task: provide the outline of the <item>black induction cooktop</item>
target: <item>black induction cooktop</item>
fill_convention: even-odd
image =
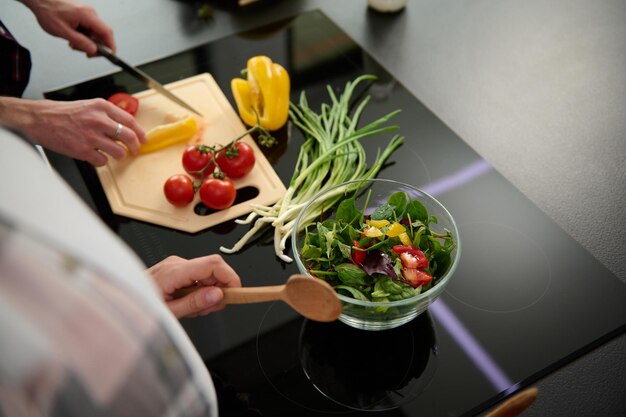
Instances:
[[[358,331],[340,323],[322,324],[305,320],[280,303],[228,307],[224,312],[182,322],[212,372],[218,390],[221,415],[305,416],[358,415],[374,412],[382,416],[469,416],[486,409],[510,393],[528,385],[594,347],[625,331],[626,287],[413,96],[325,15],[315,10],[241,34],[227,37],[141,67],[164,84],[204,72],[211,73],[233,105],[229,84],[251,56],[263,54],[284,65],[292,78],[292,101],[304,90],[312,107],[328,100],[327,85],[338,92],[345,83],[366,72],[379,77],[365,92],[373,97],[363,117],[366,122],[398,108],[403,110],[394,120],[407,139],[378,176],[410,183],[437,197],[456,218],[463,249],[460,264],[445,293],[421,316],[400,328],[379,332]],[[128,243],[149,266],[172,254],[187,257],[202,256],[233,244],[248,228],[231,221],[193,235],[113,215],[92,167],[49,152],[52,164],[118,235]],[[270,235],[256,239],[238,254],[224,256],[240,274],[245,286],[279,284],[298,269],[275,258]],[[108,96],[117,91],[137,92],[145,89],[128,75],[119,72],[45,94],[47,98],[63,100]],[[284,182],[289,181],[303,136],[290,125],[276,134],[280,144],[265,153]],[[365,140],[364,145],[370,154],[385,145],[388,137]]]

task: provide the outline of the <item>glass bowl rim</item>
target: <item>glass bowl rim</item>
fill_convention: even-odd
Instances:
[[[291,243],[293,256],[300,271],[306,271],[306,268],[302,262],[297,249],[298,226],[300,223],[303,213],[318,199],[325,194],[335,190],[340,187],[344,187],[351,184],[364,183],[389,183],[396,187],[405,187],[416,191],[430,200],[443,211],[450,221],[452,226],[452,231],[454,235],[456,243],[455,254],[451,265],[437,285],[424,292],[413,297],[395,301],[381,302],[366,301],[360,300],[337,293],[338,298],[343,302],[364,307],[397,307],[412,304],[418,304],[423,300],[427,300],[439,296],[445,287],[447,283],[457,268],[461,253],[461,243],[455,219],[441,202],[431,195],[418,187],[395,180],[380,178],[372,178],[361,180],[353,180],[342,183],[321,191],[311,198],[300,211],[295,221],[291,236]],[[306,275],[316,278],[307,273]]]

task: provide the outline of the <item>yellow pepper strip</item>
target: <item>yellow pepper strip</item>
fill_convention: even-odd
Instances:
[[[370,226],[375,227],[380,229],[390,224],[391,223],[387,220],[383,220],[385,219],[381,220],[366,220],[366,224],[367,224]]]
[[[383,234],[381,230],[375,227],[371,226],[369,227],[368,227],[363,231],[363,235],[367,237],[374,238],[383,236]]]
[[[281,128],[286,122],[288,117],[290,97],[290,81],[288,73],[281,65],[274,63],[267,56],[256,56],[249,59],[247,63],[247,80],[240,78],[231,79],[231,89],[242,120],[249,126],[259,125],[266,130],[273,131]]]
[[[198,125],[195,119],[191,115],[180,120],[170,123],[159,125],[153,128],[146,133],[147,141],[140,146],[138,153],[144,154],[162,149],[175,144],[190,140],[198,132]]]
[[[405,227],[400,224],[401,223],[395,222],[386,230],[386,235],[390,237],[396,237],[400,235],[401,233],[405,233],[406,231]]]
[[[398,236],[402,244],[408,246],[412,245],[412,242],[409,236],[406,232],[404,232],[399,235]]]

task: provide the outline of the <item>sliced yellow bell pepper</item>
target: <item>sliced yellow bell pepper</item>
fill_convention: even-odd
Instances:
[[[401,233],[405,233],[406,232],[406,228],[398,222],[394,222],[386,231],[386,235],[390,237],[396,237],[400,235]]]
[[[188,116],[175,122],[159,125],[153,128],[146,133],[147,142],[140,146],[138,153],[143,154],[159,150],[172,145],[192,139],[198,130],[198,123],[192,116]]]
[[[412,242],[408,234],[409,233],[404,232],[400,234],[399,233],[398,237],[403,245],[409,246],[412,245]]]
[[[391,223],[387,220],[383,220],[385,219],[381,220],[366,220],[366,224],[367,224],[370,226],[375,227],[380,229],[390,224]]]
[[[366,228],[363,232],[363,235],[367,237],[374,238],[378,237],[383,236],[383,232],[379,229],[375,227],[371,226]]]
[[[231,89],[241,117],[247,125],[252,126],[259,124],[262,128],[271,131],[281,128],[286,122],[288,117],[290,97],[290,81],[288,73],[281,65],[274,63],[267,56],[256,56],[249,59],[247,63],[247,79],[235,78],[231,80]]]

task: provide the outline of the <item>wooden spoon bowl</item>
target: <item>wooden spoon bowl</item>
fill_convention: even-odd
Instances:
[[[223,288],[225,304],[240,304],[282,300],[303,316],[315,321],[328,322],[336,320],[342,312],[342,305],[334,289],[326,281],[304,275],[295,274],[290,277],[285,284],[273,286],[230,288]]]

